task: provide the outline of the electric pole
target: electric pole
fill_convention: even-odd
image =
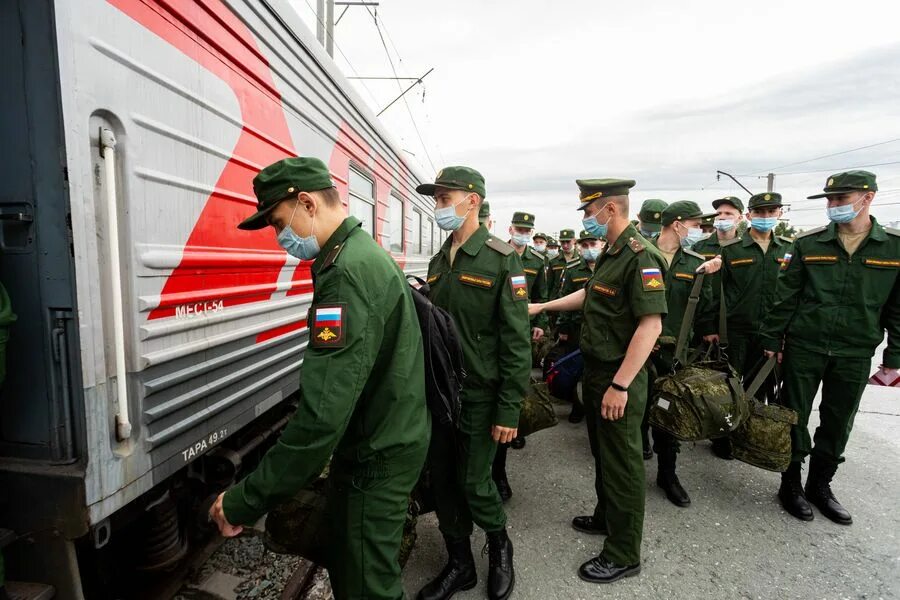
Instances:
[[[767,177],[767,192],[771,192],[770,193],[774,191],[774,186],[775,174],[773,173],[769,173]]]

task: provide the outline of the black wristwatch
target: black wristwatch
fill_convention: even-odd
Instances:
[[[611,387],[616,390],[622,392],[627,392],[628,388],[620,385],[615,382],[611,382]]]

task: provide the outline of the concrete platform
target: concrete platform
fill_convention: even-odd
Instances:
[[[852,513],[855,521],[849,528],[834,524],[817,513],[814,521],[804,524],[785,513],[775,499],[780,476],[739,462],[718,460],[709,450],[709,442],[683,445],[678,472],[694,503],[684,510],[669,503],[655,484],[656,461],[646,461],[647,496],[642,575],[606,586],[584,583],[575,575],[579,565],[599,552],[602,538],[581,534],[570,527],[571,517],[593,511],[593,465],[584,424],[573,425],[564,420],[568,409],[560,406],[561,424],[532,436],[525,449],[508,453],[509,474],[514,495],[507,505],[510,534],[514,544],[517,584],[513,599],[553,600],[638,598],[709,599],[737,598],[784,599],[900,598],[900,390],[870,386],[865,394],[846,455],[847,462],[839,471],[832,489]],[[444,565],[445,554],[435,518],[431,515],[420,520],[418,544],[403,574],[409,598]],[[479,566],[479,586],[454,597],[460,600],[484,598],[487,559],[478,553],[486,538],[479,531],[472,540]]]

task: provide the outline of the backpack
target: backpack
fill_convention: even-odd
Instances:
[[[551,395],[562,400],[572,400],[575,396],[575,389],[584,372],[584,361],[580,348],[555,360],[547,371],[546,381]]]
[[[462,383],[466,375],[463,365],[463,354],[459,336],[453,319],[449,312],[433,304],[428,298],[430,288],[426,282],[416,276],[407,276],[419,283],[418,287],[410,285],[422,336],[425,367],[426,401],[434,419],[441,425],[451,425],[455,427],[458,423],[461,409],[460,393],[462,389]]]

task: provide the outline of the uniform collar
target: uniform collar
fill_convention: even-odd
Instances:
[[[676,264],[685,254],[683,247],[679,246],[673,255],[672,261],[670,267]],[[651,242],[660,252],[665,252],[660,249],[658,242],[658,238],[654,238]]]
[[[885,241],[887,237],[883,227],[878,223],[875,217],[870,215],[870,219],[872,226],[866,239],[870,239],[879,242]],[[835,240],[837,236],[837,224],[831,222],[824,231],[817,236],[818,241],[826,242]]]
[[[487,230],[484,225],[480,225],[462,245],[459,249],[472,256],[476,256],[486,240],[493,237]],[[452,245],[453,238],[452,233],[443,244],[441,251],[449,260],[449,252]]]
[[[615,256],[619,254],[624,247],[630,240],[638,235],[637,230],[633,224],[629,223],[628,225],[621,233],[614,244],[603,253],[605,255]]]
[[[750,228],[749,226],[741,238],[741,245],[745,248],[749,247],[757,243],[750,233]],[[771,233],[769,241],[773,244],[777,246],[781,246],[787,244],[780,239],[778,235],[774,235],[774,231],[769,233]]]
[[[313,273],[318,273],[326,259],[331,253],[344,243],[348,237],[361,227],[361,221],[357,218],[353,216],[346,217],[321,249],[311,268]]]

